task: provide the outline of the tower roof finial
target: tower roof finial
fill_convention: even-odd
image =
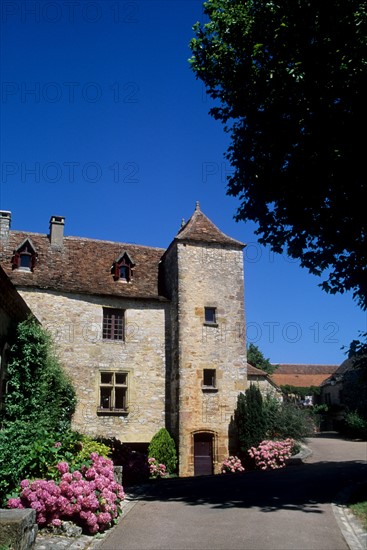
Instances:
[[[196,211],[200,211],[200,205],[199,201],[196,201],[196,205],[195,209]]]

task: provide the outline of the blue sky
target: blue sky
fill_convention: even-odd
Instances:
[[[253,223],[236,223],[233,218],[238,204],[237,199],[226,195],[226,176],[232,169],[223,156],[229,141],[221,125],[209,116],[210,101],[188,66],[189,40],[193,36],[192,25],[203,18],[201,0],[97,0],[3,1],[1,5],[1,153],[0,208],[12,211],[12,228],[47,233],[51,214],[66,216],[65,234],[167,247],[179,229],[181,221],[190,217],[198,200],[204,213],[226,233],[248,244],[245,250],[245,299],[248,342],[254,342],[273,363],[341,363],[345,357],[342,347],[367,329],[367,316],[354,303],[350,294],[334,296],[326,295],[317,285],[320,281],[284,255],[275,255],[257,243]]]

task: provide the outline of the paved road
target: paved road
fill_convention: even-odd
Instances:
[[[250,472],[237,476],[216,476],[162,481],[152,486],[100,546],[104,550],[233,550],[348,550],[347,545],[336,522],[331,505],[338,492],[355,482],[367,479],[367,444],[363,442],[350,442],[334,437],[316,437],[307,442],[314,453],[302,465],[291,465],[282,470],[266,472]]]

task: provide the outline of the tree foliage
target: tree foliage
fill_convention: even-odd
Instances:
[[[274,252],[286,251],[312,273],[326,276],[321,284],[324,290],[333,293],[351,290],[355,299],[363,309],[367,309],[367,234],[364,208],[358,206],[367,204],[367,186],[364,162],[364,138],[366,119],[366,68],[367,2],[358,0],[282,0],[278,2],[255,0],[209,0],[203,4],[208,23],[194,25],[195,36],[190,43],[193,56],[190,61],[197,78],[202,80],[215,103],[209,113],[224,124],[232,139],[226,155],[235,170],[228,180],[228,194],[238,197],[241,202],[235,219],[256,221],[260,243],[270,245]]]
[[[49,335],[34,319],[30,318],[17,326],[15,345],[11,346],[9,362],[7,366],[7,388],[1,413],[2,428],[0,432],[0,506],[8,493],[16,488],[22,478],[27,477],[45,476],[61,457],[66,458],[70,462],[78,451],[81,441],[87,445],[89,449],[96,448],[90,440],[70,430],[71,419],[76,403],[75,390],[62,370],[54,353]]]
[[[247,350],[247,361],[253,366],[262,370],[266,372],[270,375],[276,370],[277,366],[270,363],[270,360],[265,358],[263,354],[257,346],[252,343],[250,343]]]
[[[288,396],[293,396],[299,400],[303,400],[306,396],[315,395],[320,395],[321,390],[319,386],[296,386],[288,384],[280,385],[281,391]]]

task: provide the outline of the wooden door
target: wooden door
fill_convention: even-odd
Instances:
[[[194,476],[205,475],[211,475],[213,472],[213,438],[212,434],[206,433],[194,434]]]

